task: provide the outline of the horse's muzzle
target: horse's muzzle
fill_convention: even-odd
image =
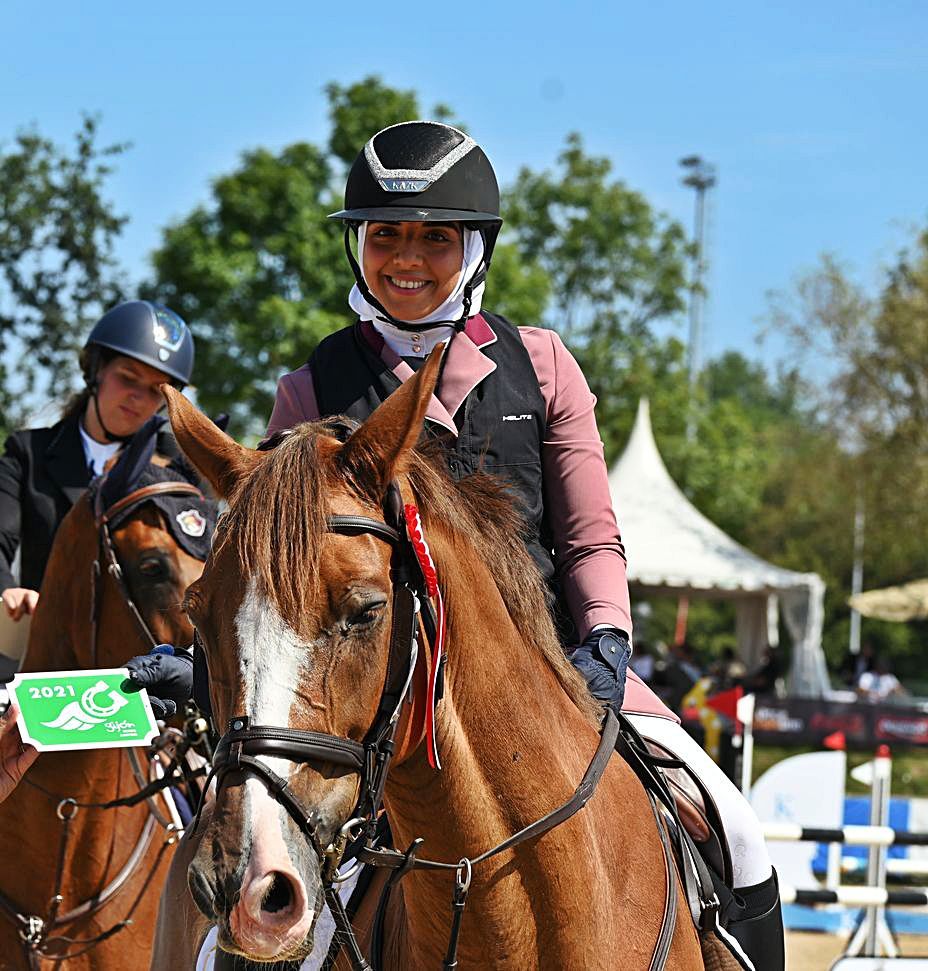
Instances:
[[[269,847],[259,840],[251,840],[240,853],[226,854],[219,851],[215,833],[208,832],[188,870],[188,884],[196,905],[204,915],[218,925],[220,946],[225,950],[241,954],[253,960],[272,961],[304,957],[311,950],[313,926],[321,903],[321,886],[314,872],[309,875],[315,892],[308,892],[306,882],[292,862],[282,842],[271,840]]]

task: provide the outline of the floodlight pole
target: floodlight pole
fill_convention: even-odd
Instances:
[[[862,493],[858,491],[855,507],[853,544],[852,596],[860,594],[863,588],[863,562],[865,527],[865,508]],[[861,645],[861,614],[852,607],[850,615],[849,652],[856,657],[860,653]]]
[[[705,240],[705,199],[707,191],[717,184],[716,167],[706,162],[699,155],[692,155],[679,160],[686,173],[681,183],[695,189],[694,244],[690,284],[688,361],[689,395],[686,428],[686,441],[693,442],[696,430],[696,411],[695,394],[701,368],[701,349],[705,293],[704,280],[707,268]]]

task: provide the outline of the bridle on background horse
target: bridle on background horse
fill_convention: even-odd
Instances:
[[[433,670],[444,662],[440,642],[441,617],[433,613],[430,597],[435,589],[434,567],[424,542],[417,542],[413,534],[419,515],[414,506],[404,506],[397,483],[389,486],[384,504],[384,521],[361,516],[332,515],[326,519],[327,531],[343,535],[371,534],[393,547],[393,609],[387,671],[376,715],[362,743],[330,734],[278,726],[251,725],[247,716],[234,716],[218,743],[204,791],[215,776],[218,790],[229,771],[257,776],[298,825],[322,863],[323,892],[337,928],[324,968],[331,969],[344,946],[355,971],[373,971],[364,957],[336,886],[355,873],[336,873],[350,839],[361,846],[353,852],[357,862],[393,870],[392,884],[413,869],[448,871],[454,875],[451,928],[443,969],[456,969],[459,932],[474,867],[496,855],[543,834],[572,817],[592,796],[619,738],[619,720],[607,709],[598,747],[576,791],[564,804],[480,855],[453,863],[420,859],[417,855],[422,840],[417,838],[405,852],[375,846],[375,832],[404,698],[409,695],[418,658],[418,632],[420,615],[432,648],[432,685],[442,672]],[[316,766],[335,764],[360,775],[360,793],[349,819],[328,846],[319,834],[316,813],[305,809],[284,780],[259,759],[263,755]],[[652,960],[652,969],[663,968],[672,941],[676,910],[675,871],[662,830],[665,863],[671,872],[664,917]],[[440,686],[429,694],[432,706],[440,699]],[[427,721],[435,712],[426,710]]]
[[[42,959],[61,961],[75,958],[117,933],[128,925],[166,851],[182,834],[183,826],[168,788],[201,773],[187,773],[184,757],[208,726],[190,721],[183,733],[170,728],[154,742],[155,756],[173,740],[174,756],[159,778],[147,779],[134,748],[124,749],[140,791],[129,796],[102,803],[83,803],[69,797],[61,798],[26,778],[22,781],[57,801],[56,814],[63,825],[59,843],[53,891],[44,917],[23,914],[4,894],[0,893],[0,909],[17,927],[29,967],[38,968]],[[71,823],[81,808],[108,809],[133,806],[147,800],[149,811],[142,832],[126,862],[114,878],[91,898],[62,914],[64,868],[71,834]],[[117,584],[126,605],[146,638],[154,646],[158,643],[130,594],[110,533],[110,523],[115,516],[129,514],[156,495],[193,495],[203,500],[202,492],[190,482],[164,481],[141,487],[104,509],[102,505],[102,489],[98,487],[93,495],[93,510],[98,536],[98,553],[92,567],[91,668],[96,668],[99,618],[102,611],[103,589],[102,575],[104,567]],[[50,933],[79,919],[94,915],[118,895],[136,872],[151,842],[157,824],[168,833],[140,890],[123,919],[98,935],[81,939]],[[167,804],[170,818],[163,814],[153,799],[160,791]],[[77,949],[64,954],[48,954],[48,947],[59,944]]]
[[[199,488],[189,482],[179,481],[164,481],[153,483],[135,490],[103,509],[103,487],[96,489],[93,496],[93,509],[98,537],[98,555],[92,566],[91,660],[91,667],[96,667],[99,618],[101,613],[104,587],[102,573],[104,568],[117,584],[123,599],[144,637],[155,647],[158,643],[132,597],[112,541],[110,523],[118,516],[126,516],[157,495],[192,495],[203,501],[204,497]]]

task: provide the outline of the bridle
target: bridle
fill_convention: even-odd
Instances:
[[[310,843],[321,862],[323,892],[337,928],[324,968],[330,969],[344,946],[355,971],[373,971],[361,950],[337,887],[364,864],[391,869],[394,882],[413,869],[441,870],[454,874],[453,914],[444,970],[456,969],[459,931],[474,867],[488,859],[552,829],[578,812],[593,794],[614,749],[620,726],[612,711],[606,713],[598,747],[577,789],[568,801],[483,854],[453,863],[421,859],[416,855],[422,840],[418,839],[404,852],[375,846],[376,825],[390,764],[395,750],[395,738],[403,702],[410,691],[417,662],[420,619],[432,647],[432,665],[442,665],[441,645],[436,645],[440,622],[431,606],[428,567],[407,531],[409,506],[405,508],[396,482],[388,488],[383,507],[384,521],[362,516],[329,516],[326,521],[327,531],[342,535],[370,534],[390,544],[393,549],[393,612],[387,671],[376,715],[362,742],[328,734],[285,727],[252,725],[246,716],[233,717],[225,734],[219,740],[204,791],[215,777],[218,791],[229,772],[257,776],[288,813]],[[316,813],[305,809],[286,781],[258,758],[263,755],[315,766],[338,765],[360,775],[360,788],[355,807],[333,841],[327,844],[319,835]],[[337,873],[350,840],[357,863],[348,873]],[[440,688],[430,694],[434,704],[440,697]],[[193,827],[198,824],[202,803]]]
[[[105,584],[101,581],[104,568],[118,585],[122,598],[144,636],[154,648],[158,643],[132,597],[112,541],[111,522],[118,516],[126,516],[154,497],[160,495],[191,495],[201,500],[205,499],[201,490],[189,482],[171,480],[153,483],[135,490],[107,507],[103,506],[103,488],[97,488],[93,495],[93,510],[98,537],[98,554],[92,566],[91,667],[96,667],[98,631]]]
[[[184,831],[169,786],[192,781],[194,773],[187,773],[184,756],[208,727],[202,719],[189,719],[184,731],[169,729],[153,742],[155,763],[162,748],[174,741],[174,755],[164,771],[158,771],[155,778],[146,778],[135,749],[124,749],[139,790],[131,795],[101,803],[86,803],[49,792],[26,777],[24,781],[56,803],[56,814],[62,825],[56,860],[54,889],[44,916],[25,914],[8,898],[0,892],[0,913],[5,914],[17,928],[29,967],[37,969],[43,959],[61,961],[76,958],[131,924],[131,918],[158,870],[168,848],[176,843]],[[126,861],[114,878],[90,898],[65,912],[60,913],[66,860],[72,833],[71,825],[79,810],[131,807],[144,801],[148,802],[148,813],[142,831]],[[125,603],[144,636],[154,646],[157,642],[130,593],[110,534],[110,523],[116,516],[129,514],[156,495],[193,495],[203,500],[202,492],[189,482],[164,481],[142,487],[102,509],[102,489],[98,488],[92,498],[94,516],[98,535],[98,553],[92,567],[92,609],[91,668],[96,668],[98,629],[105,583],[101,582],[104,567],[117,583]],[[139,869],[159,824],[166,834],[145,879],[124,918],[100,933],[88,938],[77,938],[53,933],[80,919],[92,916],[117,897]],[[154,800],[159,791],[167,806],[168,816],[164,816]],[[48,954],[50,946],[63,946],[67,954]]]
[[[431,639],[437,635],[437,621],[429,603],[425,580],[414,554],[409,550],[398,487],[391,485],[384,508],[393,524],[361,516],[331,516],[326,519],[327,531],[344,535],[372,534],[390,544],[394,548],[392,623],[386,676],[375,717],[362,742],[330,734],[282,727],[252,725],[246,716],[233,716],[225,733],[218,741],[213,759],[213,767],[204,789],[214,777],[219,788],[228,772],[239,771],[258,776],[295,821],[333,877],[346,843],[349,830],[372,838],[395,745],[395,737],[404,698],[409,692],[419,655],[418,636],[420,614]],[[339,766],[360,775],[359,794],[351,815],[351,827],[345,831],[338,847],[327,845],[318,834],[315,813],[305,810],[286,782],[259,759],[262,754],[302,764]]]

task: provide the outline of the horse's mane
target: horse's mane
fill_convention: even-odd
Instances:
[[[332,476],[363,500],[370,501],[377,489],[371,481],[333,463],[332,437],[344,437],[344,422],[304,423],[276,441],[270,454],[241,478],[229,501],[228,525],[233,526],[217,542],[233,541],[243,575],[252,576],[289,621],[299,628],[308,595],[317,589],[321,543],[326,532],[324,503],[313,500],[323,495]],[[490,573],[525,644],[535,646],[580,711],[595,723],[599,710],[581,678],[565,657],[549,610],[545,582],[520,537],[525,533],[525,523],[501,481],[479,472],[456,482],[450,478],[438,448],[426,444],[413,453],[407,477],[418,501],[426,534],[439,523],[456,539],[471,545]],[[307,501],[293,502],[294,495]]]

